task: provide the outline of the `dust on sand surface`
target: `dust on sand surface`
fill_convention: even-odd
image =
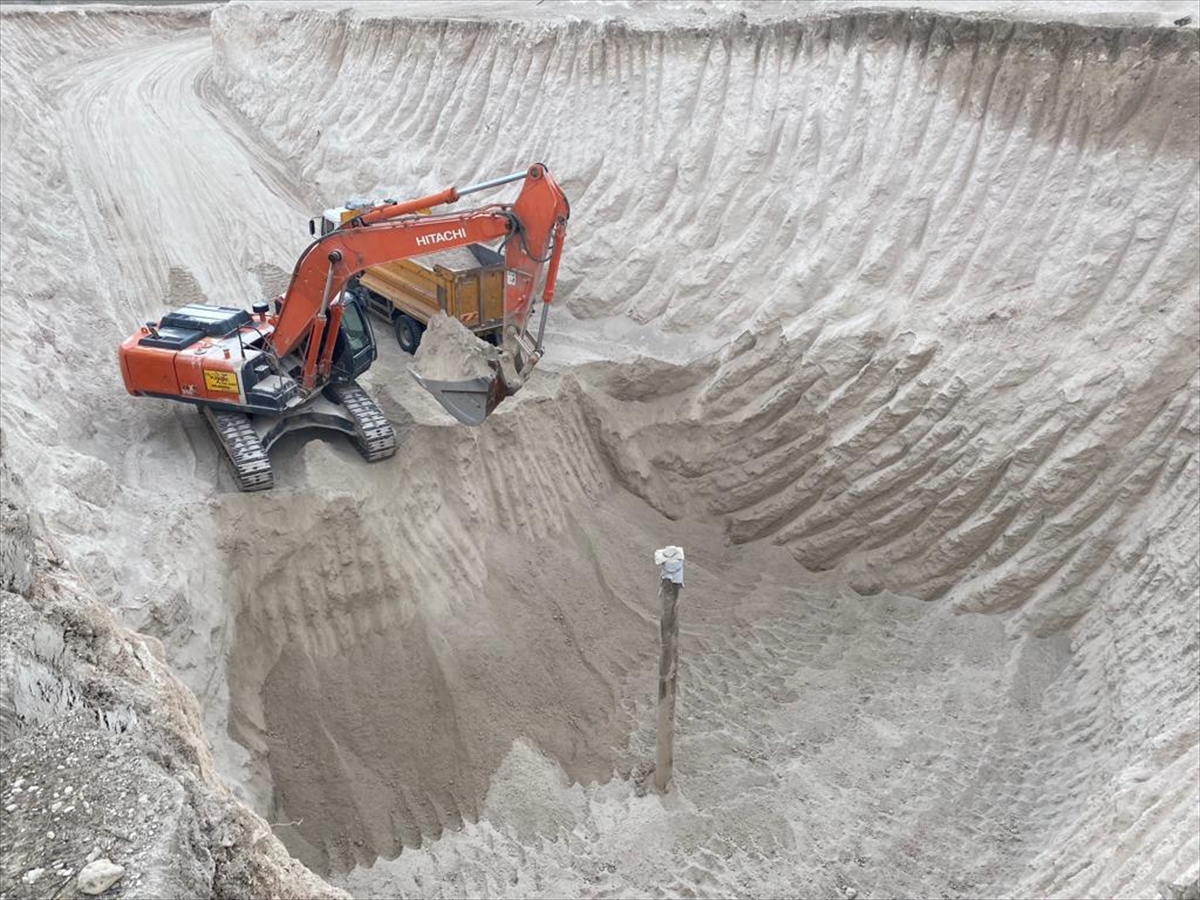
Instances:
[[[1197,469],[1198,33],[1155,10],[1095,25],[1024,13],[1014,22],[967,3],[945,8],[703,5],[657,7],[509,5],[502,24],[425,5],[427,17],[234,3],[217,9],[10,13],[0,19],[0,272],[4,287],[2,451],[60,550],[99,601],[162,642],[163,655],[195,694],[217,770],[299,858],[362,895],[757,894],[1166,896],[1200,872]],[[478,429],[449,428],[405,371],[411,360],[385,345],[365,383],[408,436],[394,460],[365,467],[345,441],[288,437],[273,451],[281,485],[264,497],[237,494],[198,415],[180,406],[123,397],[111,348],[171,299],[245,305],[276,289],[305,243],[304,220],[337,196],[406,196],[518,169],[537,158],[550,164],[576,208],[549,357],[530,384]],[[5,677],[5,721],[19,740],[60,740],[53,728],[74,710],[96,727],[150,676],[115,623],[100,648],[57,611],[29,630]],[[626,776],[642,770],[652,741],[654,546],[687,547],[675,795],[640,797]],[[222,847],[214,878],[272,846],[219,828],[189,847]],[[187,786],[157,741],[168,725],[144,714],[137,752]],[[125,680],[68,690],[79,653]],[[67,861],[27,831],[19,858],[48,873]],[[126,885],[171,855],[129,853]],[[200,791],[184,791],[173,823],[205,808]],[[297,880],[264,891],[306,893]]]

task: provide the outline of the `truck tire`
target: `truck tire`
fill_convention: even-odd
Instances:
[[[397,340],[402,350],[411,354],[415,353],[420,343],[425,327],[406,314],[398,314],[394,320],[394,327]]]

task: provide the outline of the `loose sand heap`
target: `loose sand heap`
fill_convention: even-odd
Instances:
[[[500,359],[499,349],[478,338],[458,320],[439,311],[430,319],[413,359],[413,367],[423,378],[449,381],[491,377],[495,371],[488,361]]]
[[[105,9],[0,11],[0,267],[1,625],[0,894],[75,897],[84,866],[105,859],[123,870],[112,896],[700,896],[1185,897],[1200,876],[1200,262],[1200,40],[1195,3],[1004,6],[1005,19],[962,1],[923,11],[909,4],[411,5]],[[185,301],[244,305],[276,294],[305,242],[304,220],[339,196],[411,196],[520,169],[544,160],[572,199],[572,226],[544,360],[526,387],[477,430],[449,424],[386,333],[366,385],[407,437],[394,459],[367,466],[341,438],[290,436],[273,449],[276,489],[240,495],[194,409],[124,396],[113,351],[137,324]],[[686,547],[675,790],[664,799],[640,790],[652,754],[656,640],[654,547]],[[414,364],[428,377],[462,377],[464,328],[431,326]]]

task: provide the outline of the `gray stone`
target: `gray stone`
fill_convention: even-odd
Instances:
[[[84,893],[90,895],[97,895],[102,893],[123,877],[125,869],[121,866],[113,863],[105,858],[96,860],[86,865],[78,876],[78,887]]]

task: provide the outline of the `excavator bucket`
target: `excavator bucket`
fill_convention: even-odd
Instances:
[[[414,378],[458,421],[469,426],[478,426],[507,398],[517,393],[523,386],[528,375],[541,358],[541,350],[530,337],[513,327],[505,328],[502,348],[479,338],[457,320],[440,312],[430,319],[410,371]]]
[[[491,378],[479,377],[453,381],[426,379],[415,371],[409,370],[418,383],[423,387],[453,416],[460,422],[469,426],[479,426],[503,400],[511,394],[498,367],[493,362],[494,374]]]

